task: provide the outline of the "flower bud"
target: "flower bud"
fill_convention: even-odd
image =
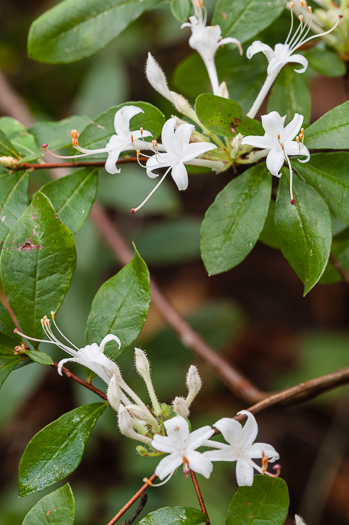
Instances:
[[[171,101],[177,110],[181,113],[185,115],[192,114],[190,113],[194,111],[193,110],[189,102],[186,98],[179,94],[173,91],[170,91]]]
[[[149,360],[148,360],[144,351],[138,348],[135,348],[135,365],[136,369],[139,374],[143,379],[147,378],[147,380],[150,376],[150,367]]]
[[[219,86],[217,93],[217,95],[227,99],[229,99],[229,94],[226,82],[224,80]]]
[[[107,391],[107,398],[109,403],[113,409],[117,412],[119,409],[121,402],[121,391],[117,383],[116,377],[117,376],[113,375],[110,381]]]
[[[197,367],[193,365],[192,364],[189,368],[186,378],[186,383],[188,390],[188,395],[186,399],[188,406],[190,406],[190,405],[200,390],[202,385],[202,384]]]
[[[146,64],[146,76],[149,82],[154,89],[167,99],[172,102],[172,96],[167,84],[167,80],[165,75],[160,66],[151,54],[152,53],[148,53],[148,58]]]
[[[137,405],[127,405],[126,408],[129,413],[136,419],[142,422],[144,422],[153,421],[153,417],[151,415],[149,411],[146,411],[142,408]]]
[[[295,516],[295,524],[298,525],[306,525],[304,521],[300,516],[296,515]]]
[[[127,409],[121,404],[118,411],[118,422],[119,428],[121,433],[130,438],[135,439],[135,433],[133,425],[133,420]]]
[[[174,412],[179,416],[186,418],[189,416],[189,410],[188,405],[185,399],[181,397],[176,397],[173,402],[172,404]]]

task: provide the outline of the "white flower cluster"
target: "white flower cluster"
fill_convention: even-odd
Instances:
[[[79,349],[68,340],[60,330],[55,321],[55,314],[51,312],[52,322],[59,333],[71,346],[62,343],[53,333],[50,320],[46,316],[40,321],[48,340],[40,340],[24,335],[15,328],[15,332],[29,340],[54,344],[72,356],[58,362],[58,373],[62,376],[62,366],[67,362],[75,362],[88,368],[101,378],[107,385],[107,398],[110,405],[118,414],[118,423],[121,433],[130,438],[147,445],[148,449],[142,449],[143,455],[150,455],[168,454],[158,464],[155,473],[160,479],[170,478],[179,466],[184,465],[184,473],[188,474],[190,469],[208,478],[213,470],[212,461],[228,461],[237,462],[236,471],[237,481],[240,486],[252,486],[254,469],[263,474],[278,476],[280,467],[276,464],[275,468],[278,472],[274,474],[267,472],[268,461],[273,462],[280,457],[271,445],[263,443],[254,443],[258,432],[258,426],[253,414],[243,409],[239,414],[248,417],[244,426],[232,418],[222,418],[211,427],[207,425],[190,433],[188,419],[190,406],[200,390],[202,384],[197,368],[191,365],[186,376],[187,397],[175,397],[171,407],[158,401],[152,382],[149,360],[143,350],[135,348],[135,367],[138,373],[145,382],[152,407],[148,407],[124,380],[117,364],[104,354],[106,343],[113,341],[121,347],[120,339],[111,333],[105,336],[100,344],[94,343]],[[210,440],[217,430],[221,433],[226,443]],[[210,449],[202,453],[196,450],[203,446]],[[262,467],[255,463],[254,459],[262,459]]]

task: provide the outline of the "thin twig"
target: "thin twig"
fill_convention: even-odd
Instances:
[[[107,525],[114,525],[125,513],[133,504],[149,487],[157,477],[154,473],[144,484],[137,492],[127,503],[116,515]]]
[[[103,168],[105,165],[105,161],[96,161],[84,162],[86,161],[78,162],[74,161],[72,162],[50,163],[47,162],[34,164],[32,163],[24,163],[18,162],[11,164],[10,171],[31,170],[51,169],[68,168],[93,167],[98,167]],[[118,164],[125,164],[130,163],[147,161],[147,158],[139,157],[137,160],[137,157],[126,157],[118,160]]]
[[[0,91],[1,95],[0,100],[0,110],[3,114],[8,115],[15,119],[19,121],[26,127],[31,126],[34,122],[32,117],[25,102],[20,96],[12,87],[9,83],[4,75],[0,71]]]
[[[202,512],[207,516],[206,525],[210,525],[210,521],[209,519],[207,510],[197,481],[197,479],[194,471],[190,469],[190,472],[193,483],[198,499]]]
[[[67,369],[67,368],[63,367],[61,368],[62,374],[78,383],[96,394],[104,400],[107,401],[107,395],[95,387],[91,384],[83,380],[71,372]],[[57,369],[58,369],[58,363],[54,362],[51,366]]]
[[[211,347],[203,339],[178,312],[171,304],[160,290],[154,279],[151,278],[151,288],[152,300],[159,312],[164,318],[168,324],[179,337],[183,344],[194,352],[198,356],[210,366],[210,367],[237,397],[248,403],[254,403],[264,398],[267,394],[261,391],[246,378],[243,374],[230,364]],[[90,216],[97,228],[102,238],[112,251],[117,259],[125,266],[134,255],[121,234],[100,205],[96,202],[91,211]]]
[[[129,520],[125,521],[123,525],[131,525],[135,520],[140,513],[141,513],[145,506],[148,498],[148,494],[144,492],[143,492],[140,497],[141,500],[135,512],[131,517]]]
[[[347,284],[349,284],[349,275],[336,257],[331,253],[330,254],[329,258],[331,263],[340,276],[343,282]]]

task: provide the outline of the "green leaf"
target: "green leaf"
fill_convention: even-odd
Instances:
[[[250,253],[258,239],[268,212],[271,189],[271,175],[263,163],[251,168],[238,177],[232,180],[218,195],[214,202],[207,211],[201,229],[201,250],[202,258],[209,275],[217,274],[237,266]]]
[[[116,359],[129,347],[139,334],[144,324],[147,314],[151,297],[150,290],[149,273],[146,265],[136,250],[134,258],[124,268],[102,285],[95,296],[87,322],[85,338],[87,344],[95,342],[99,343],[108,333],[118,336],[121,341],[121,349],[117,350],[116,343],[112,347],[113,351],[109,350],[110,357]]]
[[[230,45],[218,50],[215,57],[215,61],[219,79],[226,82],[231,99],[240,104],[246,114],[255,100],[266,78],[266,60],[263,54],[253,56],[253,63],[245,56],[241,56],[234,46]],[[210,83],[207,71],[201,58],[196,52],[183,60],[177,67],[174,74],[173,82],[180,92],[189,97],[195,98],[201,94],[210,91]]]
[[[332,223],[331,216],[326,204],[318,193],[310,186],[305,183],[294,173],[293,186],[295,205],[290,205],[289,175],[284,168],[280,182],[276,204],[275,221],[280,247],[283,254],[304,284],[304,296],[308,293],[319,280],[326,267],[330,252],[332,233]]]
[[[95,403],[79,407],[65,414],[47,426],[35,435],[27,446],[20,461],[19,468],[19,496],[22,497],[39,491],[65,478],[75,470],[81,461],[85,446],[98,419],[104,411],[107,405],[103,403]]]
[[[339,56],[335,52],[325,48],[321,48],[318,46],[305,53],[305,57],[307,58],[310,68],[319,73],[325,76],[329,77],[333,77],[344,76],[346,73],[346,69],[345,64]]]
[[[23,354],[27,356],[33,361],[41,365],[45,365],[48,366],[53,365],[53,361],[51,357],[47,354],[43,352],[36,350],[33,351],[27,350],[21,352],[21,354]]]
[[[85,148],[94,149],[104,147],[110,138],[112,134],[115,134],[114,125],[114,121],[115,113],[125,105],[134,105],[142,109],[144,112],[137,115],[131,119],[130,128],[132,130],[140,129],[140,127],[152,133],[152,138],[155,139],[160,135],[165,119],[164,115],[154,106],[145,102],[129,102],[129,103],[117,105],[109,109],[100,115],[90,124],[85,128],[79,137],[79,144]]]
[[[212,21],[212,25],[218,24],[221,27],[223,36],[230,36],[236,38],[242,43],[246,42],[270,25],[280,15],[284,9],[286,4],[286,0],[271,0],[267,2],[262,2],[259,0],[218,0],[215,9]]]
[[[31,204],[17,222],[7,237],[4,246],[1,257],[1,266],[2,282],[5,293],[21,327],[23,332],[32,337],[42,337],[43,333],[40,320],[45,315],[52,311],[56,312],[59,308],[69,287],[76,262],[76,253],[74,240],[68,228],[61,222],[46,196],[40,192],[35,195]]]
[[[40,158],[42,154],[36,143],[35,138],[20,122],[10,117],[0,117],[0,127],[11,141],[13,145],[18,151],[21,157],[21,162],[30,162]]]
[[[349,100],[328,112],[306,129],[305,138],[305,144],[308,148],[317,149],[349,149]]]
[[[194,260],[200,258],[200,220],[189,218],[181,218],[166,221],[149,227],[143,231],[136,237],[135,242],[139,250],[148,264],[174,264],[186,261]]]
[[[91,118],[84,116],[73,116],[57,122],[40,122],[33,125],[29,130],[34,136],[38,145],[48,144],[50,149],[53,150],[72,145],[71,132],[72,129],[76,129],[80,132],[89,124],[91,123]]]
[[[266,524],[271,525],[283,525],[287,517],[289,502],[289,496],[286,482],[280,478],[273,478],[261,475],[255,475],[253,485],[250,487],[245,486],[239,487],[232,500],[229,507],[226,520],[226,525],[262,525]]]
[[[88,217],[96,197],[98,184],[98,168],[87,168],[76,171],[72,174],[49,183],[44,186],[39,190],[49,198],[53,206],[60,218],[73,234],[77,232]]]
[[[24,519],[22,525],[48,525],[52,524],[57,525],[74,525],[75,511],[75,503],[73,493],[68,483],[66,485],[51,493],[43,497],[29,512]]]
[[[219,135],[231,138],[240,133],[244,135],[263,135],[263,129],[260,122],[245,116],[240,105],[232,100],[205,93],[199,96],[196,101],[195,110],[200,121],[211,131]]]
[[[22,214],[27,209],[29,202],[29,196],[28,192],[29,182],[29,173],[26,171],[19,171],[21,172],[10,173],[0,176],[0,242],[3,242],[6,238],[9,232]]]
[[[206,523],[207,517],[204,513],[194,508],[188,507],[166,507],[157,510],[149,514],[139,522],[139,525],[200,525],[198,524]]]
[[[0,129],[0,155],[3,156],[10,156],[15,158],[19,158],[20,157],[16,149],[12,143],[1,128]]]
[[[187,22],[186,21],[190,15],[191,9],[191,4],[190,0],[171,0],[171,11],[174,17],[181,23]]]
[[[276,111],[281,115],[287,115],[291,120],[296,112],[304,116],[304,122],[308,123],[310,119],[311,98],[309,90],[303,76],[295,71],[293,66],[289,66],[283,68],[279,74],[273,86],[268,102],[267,112]]]
[[[47,63],[69,63],[78,61],[94,54],[103,48],[124,30],[129,24],[135,20],[145,11],[156,5],[160,0],[145,0],[141,2],[137,0],[100,0],[92,5],[84,0],[65,0],[46,12],[33,22],[29,32],[28,41],[28,53],[30,58]]]
[[[261,242],[272,248],[279,249],[279,243],[276,230],[274,217],[275,215],[275,202],[272,198],[270,201],[268,213],[262,230],[259,239]]]
[[[308,184],[310,184],[323,198],[334,216],[344,223],[349,225],[349,208],[348,204],[349,194],[349,180],[348,176],[349,170],[349,152],[333,152],[331,153],[325,153],[313,154],[308,163],[297,163],[296,169]]]
[[[22,362],[23,362],[23,358],[20,354],[16,354],[15,351],[8,348],[4,348],[0,345],[0,388],[4,382],[12,371]]]
[[[4,346],[12,350],[14,346],[20,344],[21,338],[17,335],[13,333],[15,327],[14,322],[9,313],[1,301],[0,302],[0,344],[2,347]]]

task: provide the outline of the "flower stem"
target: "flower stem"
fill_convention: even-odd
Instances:
[[[190,469],[190,472],[193,483],[198,499],[200,506],[202,511],[207,517],[206,525],[210,525],[210,522],[205,504],[197,481],[196,476],[193,470]]]
[[[255,118],[255,117],[263,102],[274,82],[277,76],[281,69],[278,68],[272,75],[267,75],[267,77],[256,99],[247,115],[250,118]]]

